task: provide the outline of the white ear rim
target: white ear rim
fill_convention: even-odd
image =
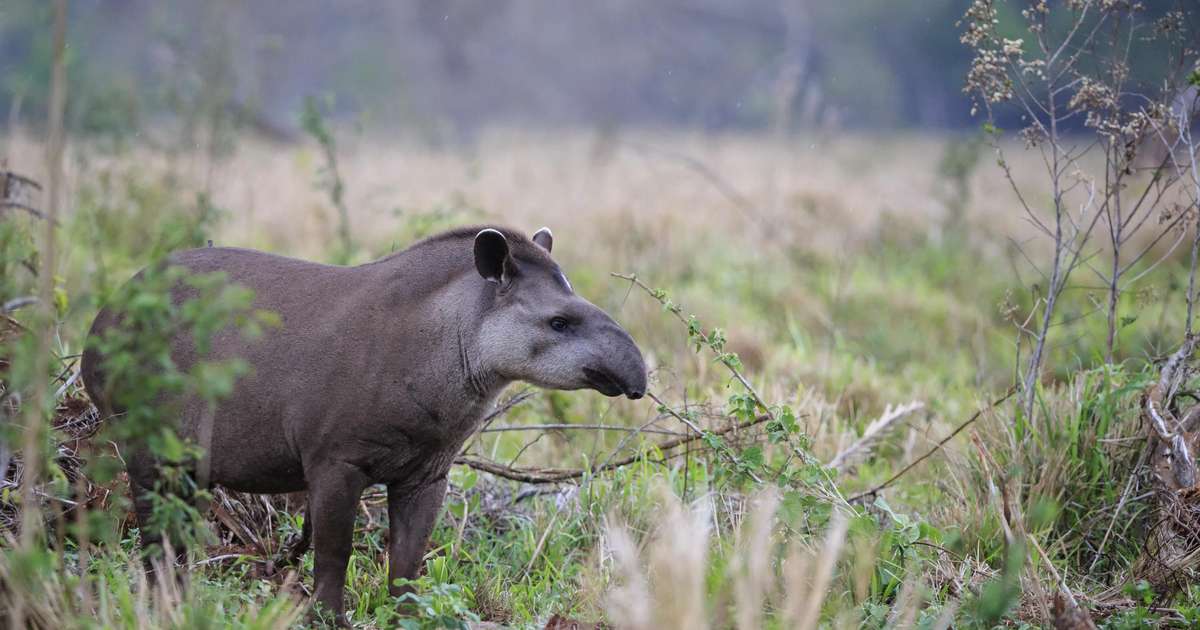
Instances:
[[[507,240],[503,233],[493,228],[485,228],[479,231],[475,238],[478,239],[482,235],[486,233],[494,234],[500,237],[506,241]]]
[[[532,241],[542,247],[548,252],[552,251],[553,241],[553,234],[549,227],[543,226],[534,233],[531,238]],[[539,236],[543,235],[544,234],[547,241],[546,245],[539,244]]]
[[[506,250],[508,246],[507,239],[503,233],[498,230],[491,228],[484,228],[477,233],[474,239],[477,243],[479,238],[485,234],[494,235],[498,236],[505,244]],[[493,277],[485,276],[486,281],[496,284],[503,284],[505,280],[503,272],[502,272],[499,278]]]

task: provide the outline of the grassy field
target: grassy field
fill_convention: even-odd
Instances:
[[[347,586],[351,622],[362,627],[438,627],[490,622],[515,627],[544,627],[553,617],[625,628],[1036,627],[1051,623],[1057,592],[1068,591],[1107,628],[1200,623],[1200,593],[1137,581],[1135,568],[1155,518],[1138,400],[1157,375],[1155,364],[1183,339],[1187,252],[1168,257],[1122,295],[1116,362],[1104,366],[1104,292],[1083,272],[1063,296],[1033,416],[1002,399],[1028,350],[1016,327],[1031,309],[1048,250],[1022,214],[990,152],[968,138],[925,136],[709,136],[678,134],[492,131],[469,147],[444,147],[339,129],[338,173],[345,186],[350,247],[338,241],[338,212],[321,180],[329,175],[320,147],[242,140],[220,155],[155,151],[152,137],[121,147],[75,142],[68,151],[65,211],[58,229],[60,307],[55,349],[68,373],[98,303],[161,249],[212,242],[325,261],[366,262],[446,227],[486,222],[555,232],[555,255],[579,292],[612,313],[644,348],[657,401],[608,400],[595,393],[533,392],[468,444],[468,456],[523,470],[587,469],[630,458],[631,463],[562,483],[528,485],[459,465],[406,619],[387,595],[382,493],[365,496]],[[5,548],[0,565],[6,611],[18,602],[46,627],[284,627],[304,624],[312,554],[295,570],[277,570],[265,560],[299,529],[302,501],[217,495],[207,544],[192,550],[191,582],[180,592],[168,578],[148,584],[135,562],[137,534],[125,517],[119,477],[92,507],[112,523],[94,545],[52,534],[48,553]],[[32,275],[17,263],[37,220],[8,211],[4,232],[5,300],[32,286]],[[6,138],[10,169],[41,179],[41,148],[31,135]],[[1012,146],[1014,176],[1045,205],[1037,158]],[[668,450],[653,445],[690,435],[685,418],[711,435]],[[50,474],[46,494],[69,497],[74,478]],[[15,486],[5,477],[4,513],[16,514]],[[88,464],[115,455],[93,443]],[[543,428],[547,423],[642,430]],[[939,444],[979,410],[978,418],[938,449]],[[765,406],[747,400],[741,374]],[[62,429],[45,437],[47,450],[64,438]],[[74,381],[60,393],[65,400],[79,393]],[[635,276],[655,294],[616,274]]]

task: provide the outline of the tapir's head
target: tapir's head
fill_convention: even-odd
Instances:
[[[530,239],[488,228],[479,231],[474,240],[473,252],[475,267],[486,283],[484,287],[488,304],[481,316],[477,339],[481,355],[486,358],[489,368],[505,379],[525,381],[545,388],[566,390],[590,388],[609,396],[625,395],[631,399],[641,398],[646,393],[647,375],[643,357],[629,334],[606,313],[577,294],[559,267],[550,256],[553,238],[548,228],[541,229]]]

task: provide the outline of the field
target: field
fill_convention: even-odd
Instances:
[[[1113,362],[1106,362],[1106,288],[1081,269],[1059,305],[1032,416],[1009,393],[1031,349],[1019,326],[1033,309],[1051,250],[1021,210],[991,150],[974,137],[907,134],[695,135],[667,132],[494,130],[461,147],[337,128],[337,176],[345,188],[345,238],[323,147],[244,138],[222,151],[166,152],[150,136],[118,146],[74,141],[67,152],[56,286],[62,298],[53,349],[68,376],[98,303],[162,249],[216,243],[347,265],[369,261],[447,227],[478,223],[554,229],[556,257],[580,293],[610,312],[637,340],[650,364],[653,399],[616,400],[590,392],[542,392],[516,385],[504,398],[521,397],[471,442],[451,477],[452,487],[405,620],[387,595],[381,491],[364,496],[347,587],[350,621],[359,627],[568,626],[571,621],[624,628],[1013,627],[1048,625],[1078,604],[1105,628],[1200,624],[1200,593],[1188,586],[1191,560],[1160,581],[1146,577],[1147,547],[1160,517],[1147,461],[1140,399],[1184,337],[1188,247],[1152,242],[1137,282],[1121,293]],[[50,468],[41,504],[51,525],[48,547],[3,556],[4,604],[46,627],[285,627],[305,624],[312,554],[292,570],[267,562],[300,527],[302,497],[270,500],[218,492],[206,520],[209,535],[191,551],[191,579],[182,591],[168,577],[148,584],[136,563],[137,531],[127,517],[120,476],[88,488],[94,525],[64,500],[85,483]],[[4,221],[5,299],[34,286],[19,249],[43,224],[10,210]],[[1036,208],[1049,203],[1038,156],[1005,143],[1010,169]],[[6,138],[8,168],[45,182],[40,141],[32,132]],[[42,438],[47,452],[63,440],[91,466],[115,455],[98,440],[71,441],[62,426]],[[4,515],[32,509],[16,500],[17,483],[5,475]],[[80,386],[67,376],[59,397],[77,400]]]

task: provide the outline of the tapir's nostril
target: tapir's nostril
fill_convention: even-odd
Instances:
[[[631,391],[626,394],[630,400],[636,400],[640,399],[644,396],[644,392],[638,391]]]

